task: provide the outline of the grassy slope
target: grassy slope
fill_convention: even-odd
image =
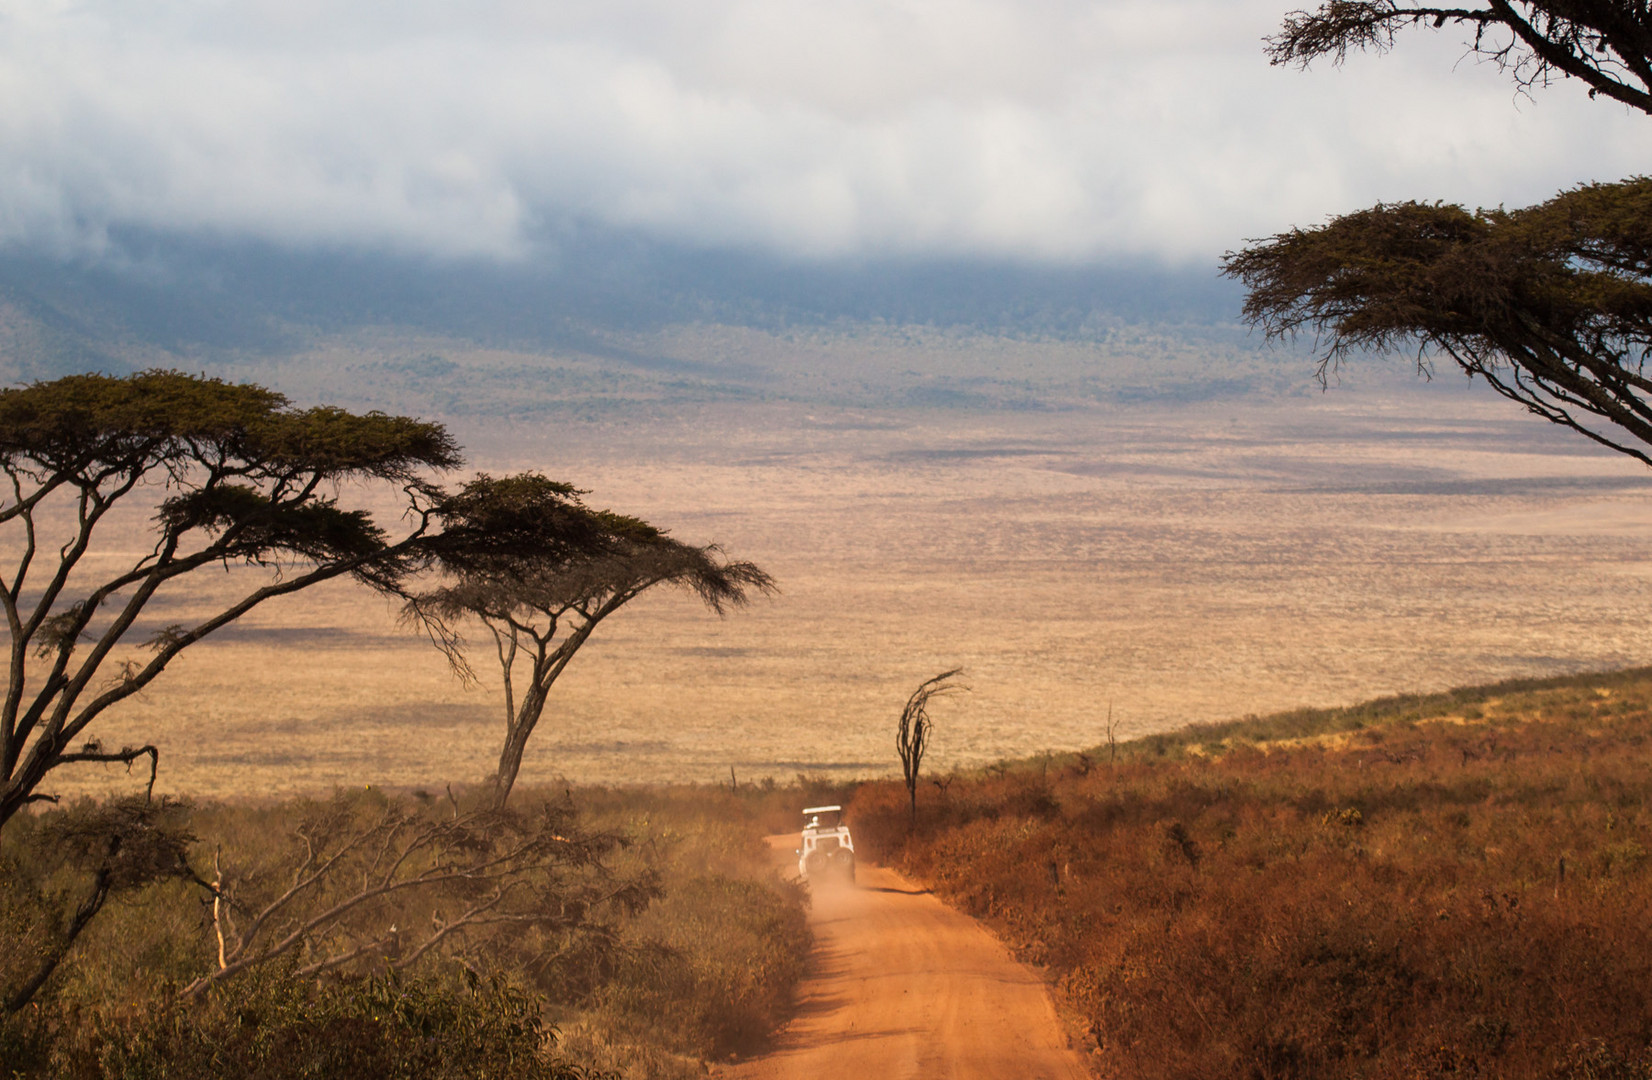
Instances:
[[[1652,1006],[1644,987],[1652,968],[1652,821],[1645,809],[1652,782],[1652,668],[1601,675],[1525,681],[1210,725],[1063,757],[1019,763],[924,790],[917,830],[908,833],[903,791],[890,784],[862,787],[853,806],[859,838],[970,912],[988,920],[1030,960],[1046,966],[1101,1075],[1124,1077],[1622,1077],[1647,1075]]]
[[[864,784],[852,797],[861,846],[894,860],[997,929],[1054,978],[1066,1011],[1094,1048],[1097,1068],[1108,1076],[1644,1077],[1652,1008],[1643,989],[1652,966],[1652,842],[1643,808],[1652,776],[1652,669],[1489,686],[1195,727],[1074,755],[1049,756],[925,786],[917,831],[907,831],[903,791],[889,784]],[[592,969],[593,983],[550,995],[563,1051],[575,1060],[640,1078],[697,1074],[700,1060],[751,1050],[786,1012],[807,945],[800,896],[773,881],[759,836],[792,828],[800,802],[839,802],[850,793],[823,781],[796,787],[587,790],[575,796],[589,826],[635,837],[613,870],[658,872],[667,890],[639,919],[615,922],[617,948]],[[207,958],[199,897],[165,888],[122,902],[96,925],[51,995],[68,1017],[137,1016]],[[203,807],[194,822],[202,847],[266,844],[293,812],[292,806]]]

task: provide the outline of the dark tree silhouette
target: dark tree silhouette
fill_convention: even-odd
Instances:
[[[1576,78],[1588,85],[1590,96],[1604,96],[1652,115],[1652,8],[1643,0],[1487,0],[1455,6],[1437,6],[1387,0],[1329,0],[1313,12],[1299,10],[1287,15],[1280,33],[1268,40],[1272,63],[1305,65],[1324,57],[1341,63],[1351,51],[1391,48],[1398,31],[1411,27],[1468,29],[1468,47],[1475,55],[1491,60],[1510,73],[1523,91],[1563,78]]]
[[[494,781],[494,807],[504,808],[516,779],[528,739],[539,722],[555,682],[602,621],[648,589],[668,585],[689,589],[719,615],[775,588],[771,576],[750,562],[728,562],[716,546],[697,547],[677,541],[639,519],[584,508],[575,490],[534,477],[538,498],[557,501],[604,529],[609,544],[597,555],[574,550],[533,559],[471,560],[454,568],[446,585],[414,596],[403,609],[406,619],[424,628],[463,680],[474,679],[461,629],[467,621],[478,621],[491,635],[502,676],[505,737]],[[484,485],[475,495],[480,505],[508,496]]]
[[[1446,356],[1529,411],[1652,465],[1652,379],[1643,367],[1652,349],[1652,180],[1644,178],[1620,183],[1585,185],[1527,210],[1469,212],[1458,206],[1411,203],[1383,205],[1336,219],[1320,229],[1294,230],[1227,258],[1227,272],[1247,285],[1246,317],[1275,337],[1311,330],[1323,348],[1322,377],[1351,349],[1405,347]]]
[[[1427,374],[1432,356],[1444,355],[1529,411],[1652,465],[1652,386],[1644,367],[1652,349],[1652,180],[1642,177],[1615,183],[1589,183],[1523,210],[1476,210],[1443,203],[1384,204],[1334,219],[1323,227],[1282,233],[1225,257],[1225,272],[1247,285],[1246,318],[1275,338],[1311,332],[1322,351],[1322,380],[1353,349],[1416,349],[1419,367]],[[1470,29],[1469,49],[1505,68],[1524,91],[1562,77],[1583,79],[1590,91],[1652,115],[1652,10],[1646,2],[1523,2],[1496,0],[1460,7],[1332,0],[1313,12],[1295,11],[1269,44],[1273,62],[1306,64],[1324,56],[1340,62],[1352,49],[1391,47],[1399,30],[1416,25]]]
[[[0,828],[29,802],[54,798],[40,787],[54,770],[75,763],[156,761],[154,746],[107,748],[88,731],[102,713],[147,686],[186,648],[273,598],[347,575],[379,591],[405,596],[408,578],[438,562],[445,567],[604,549],[611,536],[599,523],[563,507],[490,503],[479,509],[469,488],[449,494],[432,478],[460,463],[459,451],[441,425],[377,413],[357,415],[330,406],[300,409],[269,389],[164,371],[125,376],[81,375],[0,390],[0,467],[11,489],[0,493],[0,550],[9,564],[0,586],[9,644],[4,699],[0,703]],[[180,625],[145,624],[145,611],[172,601],[198,601],[189,575],[232,568],[243,588],[233,599]],[[387,489],[399,493],[405,517],[395,536],[348,496],[364,504]],[[149,534],[137,556],[125,560],[135,532]]]
[[[85,801],[46,821],[27,841],[32,856],[21,865],[0,863],[12,904],[8,946],[32,959],[18,975],[18,985],[0,989],[0,1008],[14,1014],[27,1006],[65,959],[73,945],[112,897],[136,892],[153,883],[177,878],[202,883],[187,863],[187,850],[196,838],[186,828],[188,805],[171,799],[130,796],[99,805]],[[63,920],[46,881],[77,874],[90,879],[84,892]]]
[[[903,768],[904,781],[909,793],[911,820],[916,823],[916,797],[922,760],[929,746],[933,723],[927,711],[927,705],[932,698],[962,691],[968,691],[967,687],[948,681],[962,674],[963,668],[944,672],[921,683],[909,698],[902,712],[897,730],[896,744]]]

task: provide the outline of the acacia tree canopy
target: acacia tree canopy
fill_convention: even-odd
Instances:
[[[502,674],[505,738],[494,780],[494,806],[503,809],[516,779],[528,739],[539,722],[555,682],[602,621],[647,590],[667,584],[688,589],[716,613],[747,603],[753,594],[773,592],[773,578],[753,563],[726,560],[717,546],[696,546],[678,541],[639,519],[584,507],[574,490],[554,491],[541,487],[533,497],[563,503],[566,512],[584,514],[605,545],[601,550],[548,551],[531,559],[483,557],[445,564],[447,583],[409,599],[403,615],[424,629],[463,679],[473,679],[462,632],[465,622],[479,622],[491,635]],[[482,477],[477,495],[483,504],[495,496],[511,501],[521,493],[517,487],[501,491],[490,478]]]
[[[1387,203],[1336,218],[1318,229],[1293,229],[1226,255],[1224,272],[1248,286],[1244,317],[1276,339],[1312,331],[1323,351],[1321,378],[1354,348],[1414,348],[1425,372],[1431,355],[1443,354],[1532,412],[1652,465],[1652,385],[1644,368],[1652,349],[1652,180],[1639,176],[1619,183],[1587,183],[1525,210],[1473,210],[1447,203]],[[1470,49],[1509,70],[1523,90],[1564,76],[1582,79],[1591,91],[1652,115],[1652,6],[1645,0],[1487,0],[1454,8],[1385,0],[1328,0],[1315,11],[1293,11],[1268,46],[1273,62],[1304,64],[1324,56],[1340,62],[1353,49],[1391,47],[1399,30],[1420,24],[1438,29],[1448,24],[1471,29]]]
[[[512,517],[493,502],[495,517],[478,517],[474,483],[451,493],[436,485],[436,476],[461,464],[458,449],[442,425],[376,413],[358,415],[333,407],[297,408],[273,390],[168,371],[150,371],[126,377],[88,374],[0,390],[0,468],[11,490],[0,490],[0,602],[8,630],[7,673],[0,709],[0,827],[30,801],[50,797],[40,786],[55,769],[78,762],[130,762],[156,753],[153,747],[105,748],[88,730],[101,713],[149,685],[181,651],[266,601],[345,574],[381,591],[404,596],[411,576],[438,563],[527,558],[547,551],[596,553],[610,538],[581,519],[520,499]],[[251,571],[246,592],[186,624],[157,626],[143,621],[151,604],[190,599],[188,574],[226,565]],[[113,553],[132,547],[130,534],[110,545],[110,515],[124,503],[152,510],[143,551],[124,561]],[[405,521],[393,535],[362,505],[346,505],[347,492],[369,498],[387,487],[400,493]],[[140,659],[115,654],[132,646],[148,650]]]
[[[1644,0],[1482,0],[1450,7],[1389,0],[1327,0],[1314,11],[1299,10],[1287,15],[1280,32],[1267,42],[1272,63],[1305,65],[1325,56],[1340,63],[1350,51],[1391,48],[1399,31],[1416,26],[1437,29],[1447,26],[1470,31],[1469,49],[1509,71],[1523,89],[1546,84],[1557,77],[1583,80],[1592,96],[1602,95],[1652,115],[1652,6]]]
[[[660,532],[639,519],[587,507],[581,499],[584,490],[531,472],[502,477],[480,474],[437,501],[435,507],[444,529],[422,541],[421,549],[445,572],[467,578],[494,579],[526,574],[612,550],[621,543],[658,539]]]
[[[1290,231],[1228,257],[1225,271],[1248,286],[1244,315],[1275,337],[1311,330],[1325,350],[1321,373],[1352,349],[1410,347],[1443,354],[1529,410],[1652,465],[1652,379],[1643,368],[1652,350],[1652,178],[1583,186],[1532,208],[1473,212],[1449,204],[1391,203],[1337,218],[1320,229]]]

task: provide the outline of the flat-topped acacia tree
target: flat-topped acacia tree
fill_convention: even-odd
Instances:
[[[1353,51],[1391,49],[1399,32],[1414,28],[1467,30],[1469,51],[1509,73],[1523,92],[1558,80],[1575,79],[1587,86],[1591,98],[1602,96],[1652,115],[1652,7],[1644,0],[1476,0],[1450,5],[1416,3],[1411,0],[1327,0],[1313,11],[1299,10],[1287,15],[1279,33],[1268,40],[1268,56],[1275,65],[1305,65],[1324,58],[1340,63]]]
[[[423,627],[463,681],[474,680],[462,631],[467,622],[480,624],[491,635],[502,676],[505,735],[494,779],[493,806],[503,810],[517,777],[527,742],[542,716],[554,684],[600,623],[645,591],[666,585],[688,590],[718,614],[747,603],[754,593],[770,593],[775,587],[771,576],[751,562],[728,561],[717,546],[697,546],[678,541],[640,519],[595,510],[588,512],[616,542],[603,551],[547,551],[539,558],[469,559],[464,565],[446,564],[447,581],[410,599],[403,612],[408,621]],[[580,491],[539,477],[527,476],[495,481],[483,476],[474,487],[477,499],[490,505],[516,497],[512,492],[540,491],[577,502]]]
[[[1249,286],[1245,315],[1275,338],[1312,330],[1322,346],[1321,378],[1351,350],[1405,348],[1448,356],[1459,368],[1535,414],[1652,465],[1652,373],[1644,368],[1652,349],[1652,179],[1580,186],[1532,208],[1471,211],[1450,204],[1391,203],[1339,217],[1323,227],[1286,233],[1229,257],[1226,271]]]
[[[1408,348],[1425,367],[1430,355],[1443,355],[1533,413],[1652,465],[1652,379],[1644,367],[1652,355],[1652,179],[1637,176],[1617,183],[1586,183],[1531,208],[1472,211],[1446,203],[1397,202],[1343,215],[1318,228],[1291,230],[1227,255],[1226,272],[1248,286],[1244,316],[1274,338],[1312,331],[1323,348],[1321,378],[1352,350]],[[1652,7],[1644,0],[1485,0],[1452,7],[1387,0],[1330,0],[1313,11],[1292,12],[1268,47],[1273,63],[1306,65],[1317,59],[1343,60],[1351,50],[1391,48],[1401,29],[1466,29],[1468,51],[1501,67],[1524,93],[1556,80],[1578,80],[1590,93],[1652,116]]]
[[[168,371],[150,371],[126,377],[86,374],[0,390],[0,467],[10,491],[0,491],[0,553],[6,561],[0,593],[8,637],[6,682],[0,709],[0,828],[28,803],[53,797],[42,786],[59,767],[88,762],[131,762],[149,756],[153,785],[155,747],[104,747],[93,728],[100,715],[150,684],[180,652],[270,600],[346,575],[380,592],[406,596],[411,576],[437,565],[460,570],[479,559],[489,565],[607,551],[616,540],[610,524],[551,486],[516,491],[511,498],[488,497],[498,484],[477,482],[450,493],[435,478],[460,464],[459,450],[441,424],[376,413],[358,415],[333,407],[297,408],[273,390]],[[146,609],[189,597],[191,575],[229,567],[244,570],[245,588],[186,625],[145,625]],[[149,511],[149,536],[138,555],[108,564],[131,540],[111,545],[110,516],[131,504]],[[396,495],[404,515],[393,532],[364,506],[388,490]],[[142,646],[139,660],[123,651]]]

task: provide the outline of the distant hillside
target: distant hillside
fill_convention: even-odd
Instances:
[[[752,254],[671,248],[614,234],[566,235],[519,263],[450,262],[353,252],[293,252],[262,244],[127,233],[101,259],[77,261],[19,252],[0,255],[0,377],[17,381],[91,369],[122,371],[157,365],[240,373],[302,388],[310,365],[335,378],[346,368],[398,396],[420,400],[437,383],[441,407],[485,412],[579,405],[605,409],[651,402],[763,398],[860,405],[1036,408],[1101,398],[1227,396],[1301,383],[1302,357],[1267,351],[1235,321],[1240,294],[1210,266],[1180,271],[1148,266],[1040,266],[973,262],[788,262]]]

